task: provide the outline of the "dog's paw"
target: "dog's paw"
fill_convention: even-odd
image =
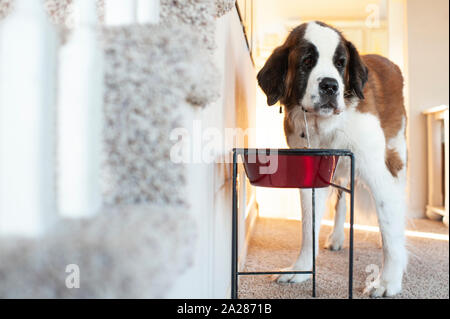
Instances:
[[[328,237],[325,246],[325,248],[330,250],[333,251],[337,251],[342,249],[345,240],[345,236],[343,232],[339,232],[335,233],[334,230]]]
[[[311,275],[309,274],[282,274],[278,275],[275,275],[271,278],[278,283],[300,283],[310,279]],[[294,270],[290,267],[288,268],[283,269],[280,271],[289,271]]]
[[[380,281],[380,283],[366,287],[364,291],[364,294],[368,295],[373,298],[387,297],[391,297],[401,292],[401,283],[396,282],[392,282]]]

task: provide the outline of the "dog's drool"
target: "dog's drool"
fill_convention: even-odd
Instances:
[[[306,130],[307,146],[309,148],[311,148],[309,136],[308,123],[307,124],[306,112],[304,108],[302,108],[304,117],[305,128]]]

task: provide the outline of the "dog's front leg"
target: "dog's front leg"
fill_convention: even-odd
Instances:
[[[312,268],[312,239],[312,189],[302,189],[300,191],[302,211],[302,236],[301,249],[297,261],[290,267],[284,270],[310,271]],[[326,200],[328,196],[329,190],[328,188],[321,188],[319,189],[315,189],[315,255],[317,256],[319,248],[318,242],[321,220],[323,216],[325,208]],[[296,283],[305,281],[312,276],[308,274],[284,274],[277,277],[277,282],[282,283]]]

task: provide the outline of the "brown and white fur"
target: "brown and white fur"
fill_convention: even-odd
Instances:
[[[284,44],[275,49],[258,75],[258,83],[267,96],[268,105],[272,105],[279,101],[285,106],[284,130],[289,148],[302,148],[307,146],[304,116],[306,112],[311,148],[350,149],[355,155],[356,162],[355,169],[357,182],[365,185],[370,192],[375,203],[383,244],[383,267],[377,285],[365,288],[372,297],[391,296],[401,292],[402,277],[407,265],[407,255],[404,236],[406,163],[407,155],[405,134],[406,118],[402,92],[403,80],[400,69],[387,59],[377,55],[359,55],[353,44],[346,40],[339,31],[321,22],[311,22],[300,25],[291,32]],[[301,251],[291,269],[304,270],[312,268],[311,203],[311,189],[301,189],[302,220],[303,228]],[[334,228],[327,241],[327,248],[334,250],[341,249],[344,241],[344,224],[346,211],[345,196],[339,196],[336,210]],[[316,189],[316,244],[317,248],[320,222],[325,209],[325,204],[330,192],[328,188]],[[341,160],[334,176],[343,186],[348,186],[349,162]],[[278,282],[302,282],[310,277],[304,274],[287,274],[277,277]]]

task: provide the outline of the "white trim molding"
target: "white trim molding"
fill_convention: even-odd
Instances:
[[[103,96],[103,53],[100,47],[97,34],[98,20],[95,1],[87,0],[74,0],[73,7],[75,24],[66,44],[59,51],[58,119],[57,149],[58,159],[58,205],[59,213],[65,217],[85,217],[94,215],[101,208],[100,170],[102,143],[102,128],[103,118],[102,114]]]
[[[449,225],[449,108],[446,104],[430,108],[422,112],[426,116],[427,122],[427,156],[428,178],[428,192],[426,210],[426,215],[431,219],[438,220],[443,217],[444,224]],[[441,162],[442,156],[442,143],[444,146],[444,163]],[[444,185],[442,185],[442,176],[444,176]],[[443,189],[443,192],[439,191]]]
[[[42,233],[44,229],[56,215],[55,210],[54,159],[54,140],[56,68],[56,53],[57,43],[56,31],[50,23],[41,0],[15,0],[14,9],[0,24],[0,192],[0,234],[35,236]],[[20,36],[16,33],[20,29]]]

